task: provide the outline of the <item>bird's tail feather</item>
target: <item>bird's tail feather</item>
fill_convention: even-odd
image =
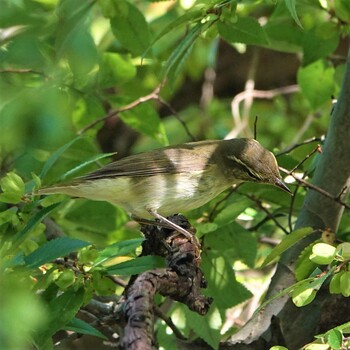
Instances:
[[[68,195],[73,196],[77,195],[77,190],[76,186],[70,185],[61,185],[63,186],[59,186],[45,187],[37,190],[35,194],[40,195],[59,194],[64,194]]]

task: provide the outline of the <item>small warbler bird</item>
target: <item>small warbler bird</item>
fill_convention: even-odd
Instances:
[[[217,140],[193,142],[158,149],[126,157],[109,164],[69,183],[40,189],[37,194],[52,194],[56,193],[96,200],[109,202],[125,209],[135,217],[144,219],[154,217],[183,233],[187,231],[170,222],[166,216],[195,209],[207,203],[232,185],[244,182],[253,182],[274,185],[290,193],[288,188],[281,179],[276,159],[272,153],[267,150],[255,139],[240,138],[228,140]]]

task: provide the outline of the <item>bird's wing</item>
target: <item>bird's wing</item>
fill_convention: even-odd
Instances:
[[[109,164],[80,178],[82,180],[93,180],[107,178],[111,178],[123,176],[133,176],[135,177],[150,176],[158,174],[173,174],[181,172],[187,172],[195,170],[201,170],[205,168],[206,164],[206,157],[204,154],[204,162],[199,160],[199,158],[203,160],[203,154],[198,152],[197,147],[183,147],[181,148],[166,148],[143,153],[127,157]]]

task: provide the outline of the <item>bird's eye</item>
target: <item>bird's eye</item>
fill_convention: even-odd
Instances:
[[[261,181],[260,177],[253,172],[243,161],[236,157],[232,155],[233,156],[228,156],[229,159],[234,161],[240,169],[244,171],[252,180],[257,181]]]
[[[244,166],[246,172],[249,176],[250,177],[256,181],[258,181],[261,179],[256,175],[255,175],[249,168],[245,166],[245,168]]]

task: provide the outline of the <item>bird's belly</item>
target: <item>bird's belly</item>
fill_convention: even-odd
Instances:
[[[97,200],[107,201],[123,208],[134,215],[143,218],[147,218],[152,217],[148,211],[154,211],[164,216],[172,215],[181,212],[185,212],[199,207],[208,202],[231,185],[226,182],[207,175],[203,178],[201,172],[190,172],[192,173],[177,174],[157,175],[146,177],[135,177],[131,179],[126,177],[118,177],[111,179],[103,179],[86,182],[78,186],[76,195]]]
[[[222,181],[217,182],[217,179],[208,178],[207,175],[204,180],[199,172],[189,174],[175,174],[165,176],[157,175],[145,179],[133,189],[137,193],[135,196],[134,208],[130,211],[134,214],[141,217],[149,217],[149,210],[154,211],[163,216],[167,216],[182,212],[190,211],[203,205],[214,198],[230,185],[223,185]]]

